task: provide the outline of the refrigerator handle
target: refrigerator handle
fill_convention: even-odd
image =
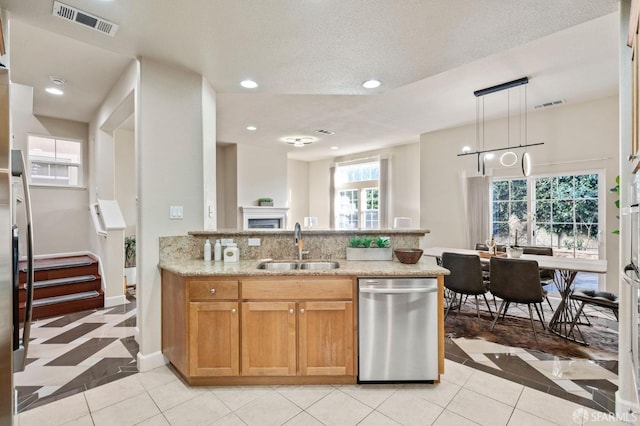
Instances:
[[[26,162],[21,150],[11,150],[11,160],[12,176],[21,178],[23,189],[27,228],[27,271],[26,292],[25,311],[22,341],[23,347],[23,352],[21,361],[22,365],[16,367],[21,371],[25,369],[30,337],[30,333],[32,318],[34,283],[34,242],[32,228],[32,213],[30,201],[30,194],[26,170]]]

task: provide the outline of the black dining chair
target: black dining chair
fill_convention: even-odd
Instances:
[[[493,315],[485,294],[489,291],[488,284],[483,278],[482,268],[479,256],[471,254],[461,254],[445,252],[442,255],[442,266],[450,271],[450,275],[445,275],[444,280],[444,285],[452,294],[445,315],[445,319],[459,295],[458,312],[460,311],[463,296],[474,296],[478,320],[478,324],[480,324],[480,312],[478,300],[478,296],[482,294],[492,319]]]
[[[549,256],[553,256],[553,251],[552,247],[536,246],[524,246],[523,249],[523,254],[542,255]],[[554,283],[555,270],[549,269],[540,269],[539,273],[540,277],[540,283],[543,288],[547,286]],[[544,297],[550,308],[552,313],[554,311],[552,306],[548,297],[547,291],[543,289]]]
[[[540,283],[538,263],[536,261],[510,258],[492,257],[490,260],[491,271],[490,290],[493,295],[503,300],[502,301],[490,330],[493,330],[501,312],[505,315],[510,303],[520,303],[527,304],[532,328],[537,342],[537,336],[531,306],[533,304],[544,330],[546,328],[537,305],[543,301],[543,292]]]

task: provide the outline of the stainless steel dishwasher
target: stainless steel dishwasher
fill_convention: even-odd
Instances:
[[[357,382],[394,382],[409,381],[430,382],[438,378],[438,320],[437,309],[438,287],[436,278],[359,278],[358,283],[359,290],[358,337],[359,369]]]

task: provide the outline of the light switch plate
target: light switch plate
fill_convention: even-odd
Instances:
[[[182,219],[183,219],[183,206],[170,206],[170,213],[169,218],[173,220]]]
[[[260,238],[248,238],[248,246],[260,246]]]

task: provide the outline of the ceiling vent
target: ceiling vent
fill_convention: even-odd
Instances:
[[[103,19],[57,1],[54,1],[53,10],[53,15],[63,19],[77,23],[94,30],[113,37],[118,29],[118,25],[110,22]]]
[[[316,132],[324,134],[328,135],[332,135],[336,133],[335,132],[323,129],[316,130],[318,131]]]
[[[537,105],[534,106],[534,109],[538,109],[543,108],[554,106],[565,103],[567,102],[563,99],[558,99],[560,100],[550,101],[552,102],[547,102]]]

